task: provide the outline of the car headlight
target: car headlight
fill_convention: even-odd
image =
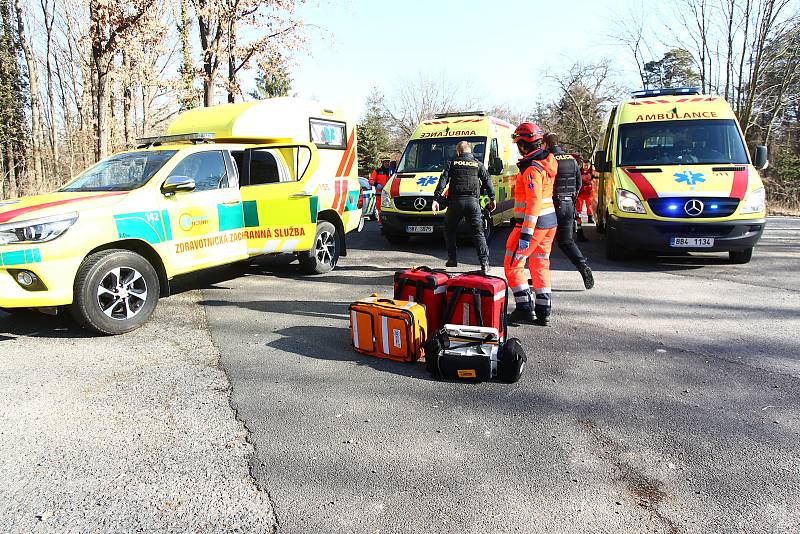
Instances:
[[[765,210],[765,189],[762,187],[751,192],[742,205],[740,212],[740,214],[757,213]]]
[[[391,197],[388,191],[384,189],[381,194],[381,207],[383,208],[387,208],[391,207]]]
[[[645,214],[647,213],[641,201],[637,195],[629,191],[622,189],[616,189],[616,199],[618,208],[623,212]]]
[[[78,212],[71,213],[52,216],[4,224],[0,224],[0,245],[18,243],[40,243],[50,241],[55,239],[61,235],[77,221],[78,217]]]

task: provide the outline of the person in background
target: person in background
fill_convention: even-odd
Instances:
[[[558,221],[558,225],[555,239],[561,251],[565,254],[582,276],[583,282],[586,289],[591,289],[594,285],[593,273],[588,265],[585,257],[573,239],[574,228],[576,223],[575,201],[581,186],[581,168],[575,156],[564,151],[558,144],[558,136],[554,133],[548,133],[545,137],[545,143],[549,152],[554,156],[558,167],[553,192],[553,200]]]
[[[581,170],[581,179],[582,183],[578,194],[575,206],[576,216],[578,223],[579,233],[578,237],[579,241],[587,241],[582,231],[580,215],[585,207],[587,215],[587,219],[590,224],[594,223],[591,203],[593,190],[592,175],[588,161],[584,161]]]
[[[373,170],[370,176],[370,183],[376,187],[376,196],[380,197],[382,191],[386,184],[393,175],[394,173],[391,168],[390,161],[389,159],[383,159],[380,166]]]
[[[447,267],[457,267],[457,229],[462,219],[466,219],[471,228],[473,241],[484,275],[488,270],[489,253],[485,238],[480,198],[481,189],[486,191],[490,201],[485,208],[491,213],[495,208],[495,194],[492,182],[484,165],[473,156],[470,143],[461,140],[456,146],[456,157],[446,164],[435,189],[432,210],[435,213],[439,211],[445,190],[449,183],[447,212],[445,218],[445,237],[448,253]]]
[[[558,222],[553,203],[553,188],[558,167],[555,159],[544,144],[544,133],[538,125],[524,121],[517,127],[512,136],[522,156],[517,165],[520,171],[514,178],[514,211],[513,228],[507,241],[504,263],[505,276],[515,298],[516,308],[508,317],[510,323],[528,323],[547,326],[551,311],[551,296],[550,251],[556,234]],[[535,300],[532,307],[532,296],[525,267],[528,261]]]

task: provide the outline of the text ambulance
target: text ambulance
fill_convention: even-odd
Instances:
[[[117,334],[137,328],[150,317],[160,296],[169,294],[169,280],[174,276],[259,255],[282,252],[295,253],[306,273],[323,273],[334,268],[340,255],[346,255],[345,234],[359,227],[362,209],[357,175],[355,125],[344,113],[291,97],[196,109],[180,114],[163,137],[139,140],[140,148],[103,159],[55,193],[0,203],[0,309],[38,308],[49,312],[68,305],[79,324],[98,333]]]
[[[764,186],[757,170],[767,165],[766,147],[757,145],[752,163],[736,117],[725,100],[717,96],[701,95],[693,88],[640,91],[634,94],[634,98],[615,107],[611,112],[602,145],[593,158],[599,175],[596,216],[599,232],[606,232],[606,251],[609,259],[620,259],[626,251],[650,251],[664,253],[687,251],[727,251],[733,263],[745,263],[750,260],[754,246],[762,234],[766,222]]]
[[[484,212],[484,227],[488,238],[493,226],[509,220],[513,215],[513,195],[510,177],[518,172],[515,165],[519,155],[511,140],[513,125],[479,111],[473,112],[437,114],[434,119],[422,122],[416,129],[406,147],[398,166],[397,173],[387,184],[381,196],[381,231],[389,241],[395,243],[406,242],[411,235],[429,234],[442,231],[444,226],[444,212],[432,213],[431,207],[436,186],[447,161],[455,157],[455,147],[461,141],[471,142],[473,155],[485,165],[492,179],[496,193],[496,207],[493,213]],[[482,207],[489,201],[485,194],[481,200]]]

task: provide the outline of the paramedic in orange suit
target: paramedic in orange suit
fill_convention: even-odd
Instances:
[[[506,278],[515,298],[516,308],[509,316],[509,322],[547,325],[551,311],[550,252],[557,228],[557,218],[553,203],[553,187],[557,170],[557,162],[544,143],[544,133],[536,124],[525,122],[517,127],[512,137],[522,157],[517,164],[520,172],[514,177],[514,196],[515,202],[513,228],[506,244],[504,266]],[[533,294],[528,284],[528,275],[525,271],[525,263],[528,262],[533,288]]]

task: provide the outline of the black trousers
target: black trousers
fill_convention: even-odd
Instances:
[[[556,241],[560,249],[569,259],[576,266],[582,263],[586,263],[586,259],[578,247],[574,240],[575,210],[575,205],[572,198],[558,198],[554,200],[558,224],[556,236]]]
[[[455,197],[449,199],[445,220],[445,239],[449,258],[455,259],[457,255],[457,230],[462,218],[465,219],[470,228],[474,245],[480,262],[488,263],[489,254],[484,233],[481,208],[477,197]]]

